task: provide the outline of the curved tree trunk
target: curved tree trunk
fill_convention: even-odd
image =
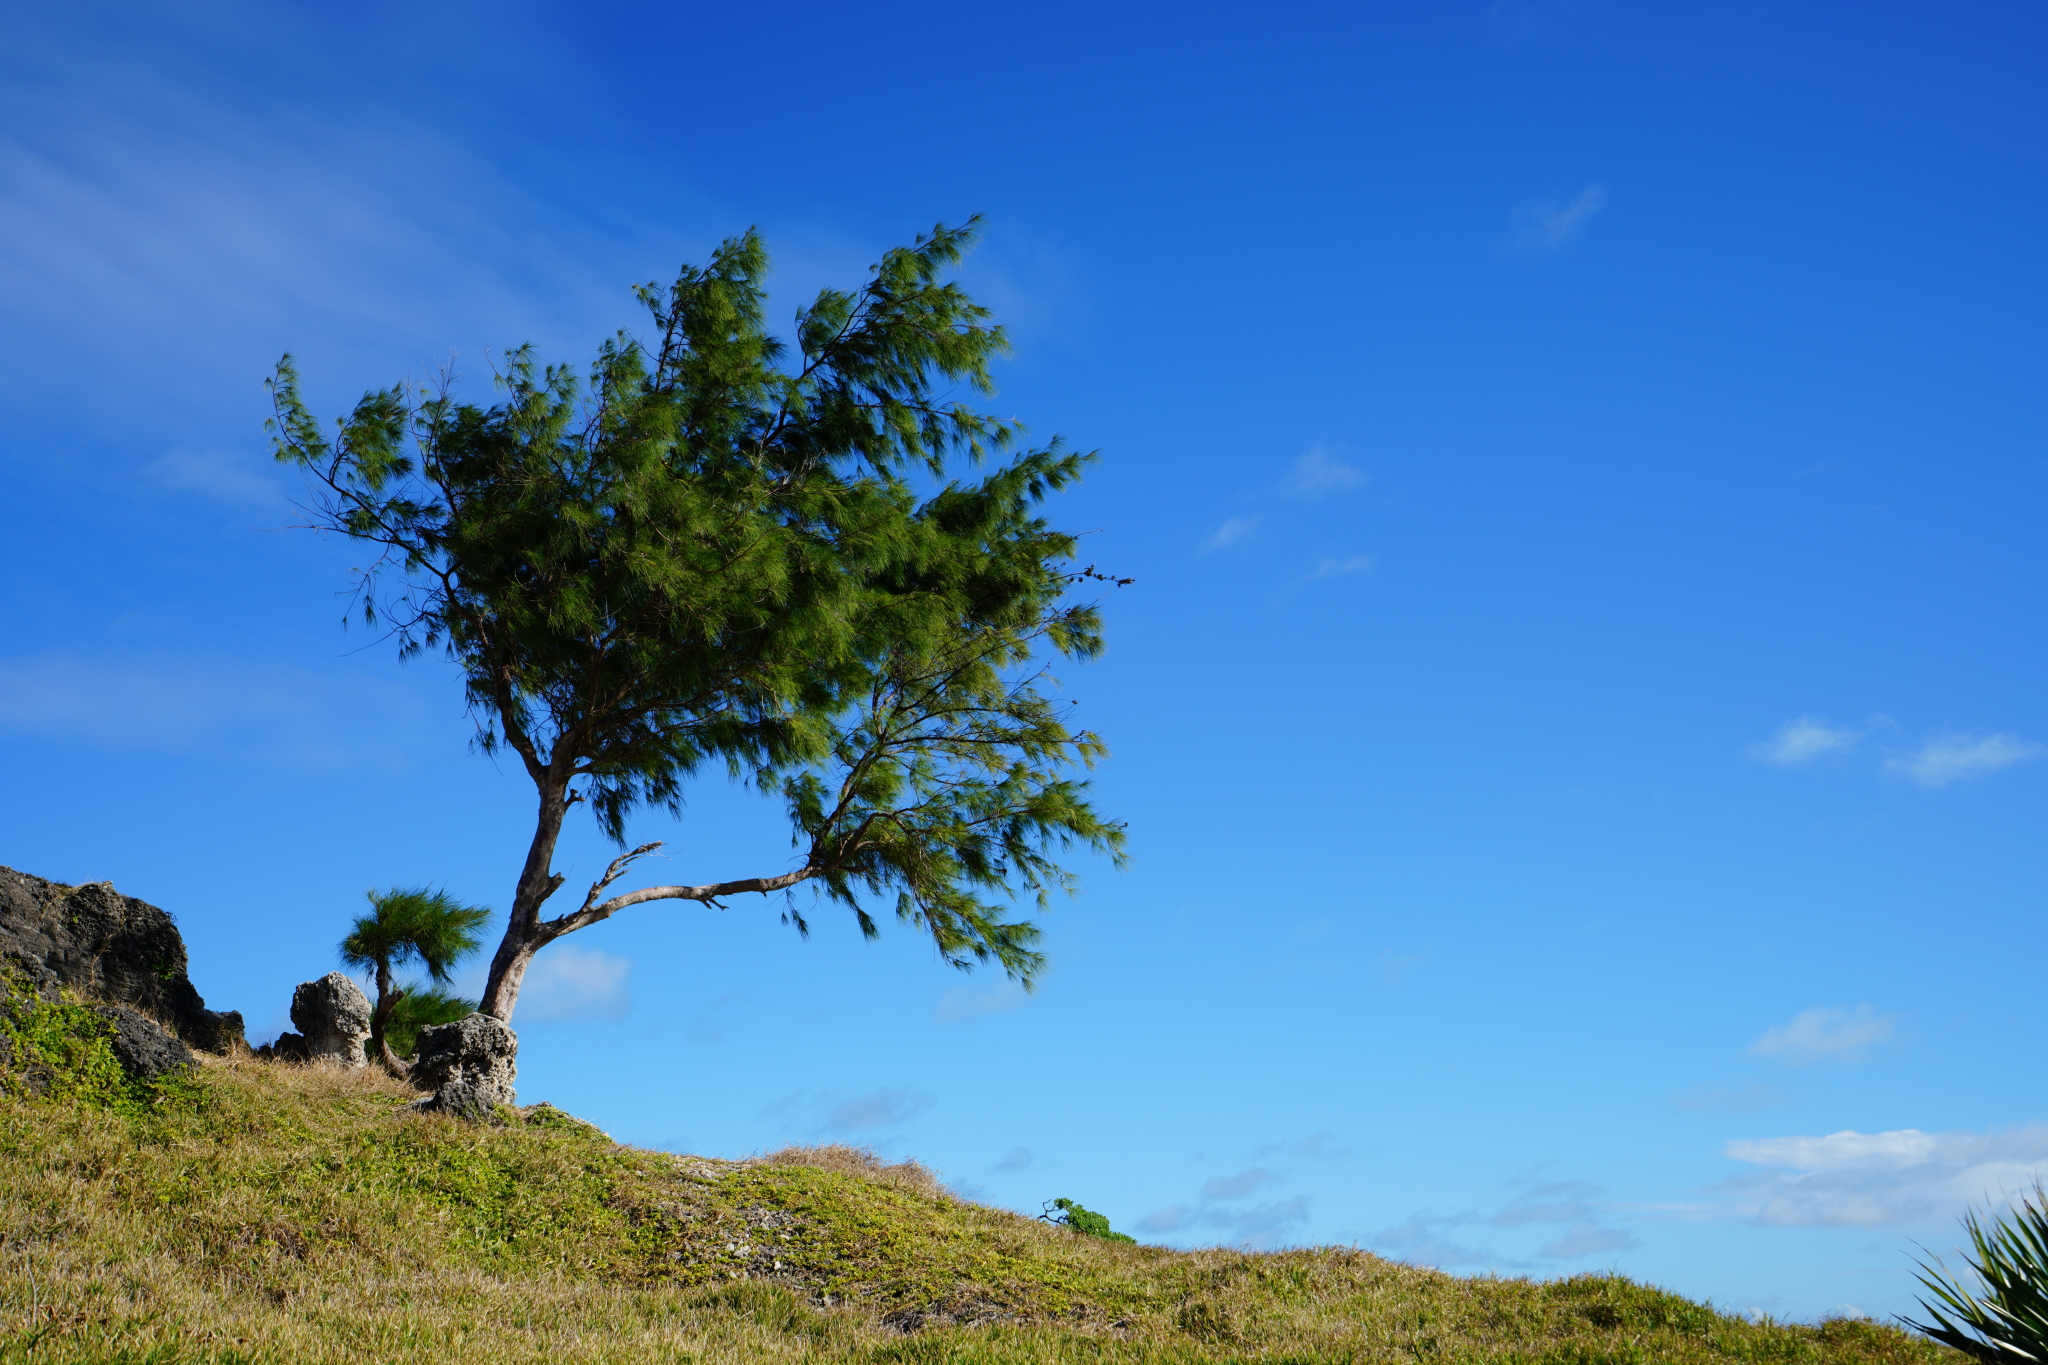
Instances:
[[[544,928],[539,910],[564,879],[551,871],[552,855],[558,841],[569,802],[566,782],[546,781],[542,786],[536,828],[515,893],[504,937],[494,955],[479,1011],[510,1023],[527,968],[534,954],[554,936]]]

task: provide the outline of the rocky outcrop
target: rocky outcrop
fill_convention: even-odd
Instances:
[[[182,1045],[223,1054],[244,1043],[241,1014],[210,1011],[187,975],[187,952],[170,914],[137,898],[121,895],[107,882],[70,886],[0,867],[0,970],[8,970],[36,993],[52,997],[60,987],[165,1026]],[[140,1040],[140,1024],[115,1022],[119,1037]],[[136,1056],[163,1050],[157,1045],[131,1041]]]
[[[138,1080],[151,1081],[195,1061],[193,1053],[183,1042],[146,1016],[126,1007],[101,1005],[93,1009],[112,1027],[108,1043],[128,1075]]]
[[[417,1087],[434,1092],[411,1107],[419,1112],[445,1112],[474,1121],[489,1121],[498,1105],[515,1104],[517,1038],[513,1030],[496,1016],[474,1013],[454,1023],[427,1027],[420,1031],[416,1056],[409,1077]]]
[[[372,1007],[366,995],[350,978],[338,971],[317,980],[300,984],[294,992],[290,1018],[301,1032],[282,1034],[269,1049],[270,1054],[282,1059],[333,1064],[349,1070],[367,1065],[364,1043],[369,1039]]]

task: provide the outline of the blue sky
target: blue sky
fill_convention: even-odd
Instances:
[[[1351,1242],[1446,1269],[1550,1276],[1610,1267],[1728,1307],[1796,1317],[1909,1309],[1911,1243],[1948,1246],[1962,1208],[2048,1167],[2042,912],[2044,375],[2044,16],[2038,5],[1471,3],[1349,6],[930,6],[6,4],[0,71],[0,490],[10,512],[0,662],[0,862],[66,882],[107,878],[179,916],[206,997],[274,1034],[294,983],[325,971],[366,886],[429,881],[503,908],[531,825],[524,776],[473,754],[453,677],[340,625],[352,550],[292,529],[294,483],[267,460],[261,380],[289,348],[318,410],[450,362],[481,397],[491,355],[523,341],[575,362],[637,315],[628,292],[755,224],[775,251],[778,314],[936,221],[988,215],[963,279],[1013,331],[996,409],[1104,456],[1056,512],[1104,567],[1139,581],[1109,597],[1110,653],[1066,680],[1114,751],[1096,790],[1131,830],[1131,868],[1099,869],[1045,920],[1052,967],[1037,995],[946,969],[908,932],[868,945],[830,913],[800,942],[764,904],[646,906],[546,950],[520,1008],[522,1097],[554,1100],[627,1140],[731,1156],[795,1141],[850,1140],[923,1159],[977,1197],[1027,1210],[1066,1195],[1170,1244]],[[775,808],[716,785],[630,835],[669,840],[662,881],[757,875],[790,856]],[[563,846],[572,885],[610,856],[587,826]]]

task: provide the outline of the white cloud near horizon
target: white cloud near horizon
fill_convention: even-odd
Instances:
[[[1310,499],[1363,486],[1368,480],[1367,474],[1344,461],[1326,447],[1316,445],[1295,459],[1282,485],[1283,494],[1295,498]]]
[[[1237,545],[1250,538],[1263,519],[1256,515],[1248,517],[1235,517],[1227,519],[1213,532],[1204,545],[1205,551],[1213,551]]]
[[[1583,190],[1569,202],[1561,206],[1552,201],[1527,202],[1517,207],[1510,218],[1516,228],[1515,245],[1520,250],[1534,253],[1558,250],[1582,235],[1592,219],[1606,205],[1607,193],[1603,186],[1594,184]]]
[[[1641,1243],[1633,1231],[1601,1222],[1612,1206],[1595,1198],[1603,1191],[1599,1185],[1581,1180],[1542,1182],[1526,1179],[1514,1183],[1520,1188],[1516,1196],[1489,1217],[1471,1213],[1438,1217],[1418,1212],[1405,1223],[1385,1229],[1368,1239],[1373,1246],[1396,1252],[1415,1265],[1527,1266],[1531,1264],[1486,1248],[1468,1246],[1452,1239],[1449,1229],[1481,1222],[1500,1228],[1564,1227],[1564,1232],[1537,1247],[1534,1254],[1539,1260],[1568,1260],[1637,1247]]]
[[[1802,716],[1783,724],[1770,740],[1749,746],[1748,755],[1754,760],[1784,767],[1803,766],[1826,756],[1848,752],[1862,739],[1859,732],[1832,725],[1826,721],[1812,716]]]
[[[1228,1200],[1240,1198],[1277,1181],[1278,1177],[1270,1169],[1254,1167],[1232,1175],[1212,1178],[1202,1186],[1202,1195],[1207,1199]]]
[[[2002,1131],[1930,1133],[1915,1129],[1869,1133],[1847,1130],[1825,1135],[1732,1140],[1723,1146],[1723,1155],[1763,1169],[1720,1182],[1715,1191],[1732,1197],[1731,1212],[1770,1226],[1831,1227],[1876,1226],[1955,1216],[1975,1202],[1998,1201],[2029,1188],[2048,1163],[2048,1124],[2032,1124]]]
[[[1937,789],[1959,780],[1985,775],[2040,756],[2048,747],[2010,734],[2002,733],[1979,737],[1957,734],[1931,736],[1913,754],[1888,760],[1887,769],[1903,774],[1920,785]]]
[[[824,1116],[823,1125],[828,1131],[844,1132],[901,1125],[929,1110],[936,1102],[931,1095],[904,1088],[884,1088],[847,1099],[834,1105]]]
[[[1877,1014],[1866,1003],[1851,1011],[1819,1007],[1802,1012],[1787,1024],[1770,1028],[1749,1050],[1755,1055],[1772,1057],[1796,1065],[1828,1060],[1846,1062],[1860,1061],[1870,1046],[1892,1039],[1897,1017]]]
[[[629,960],[567,942],[553,944],[534,958],[520,996],[521,1020],[552,1022],[582,1019],[619,1019],[631,1011],[632,1003],[626,982],[632,968]]]

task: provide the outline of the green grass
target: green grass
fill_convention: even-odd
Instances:
[[[632,1149],[545,1105],[484,1128],[401,1112],[411,1092],[369,1070],[347,1073],[246,1060],[218,1061],[152,1091],[84,1085],[0,1094],[0,1361],[303,1362],[971,1362],[1485,1361],[1490,1362],[1929,1362],[1961,1358],[1896,1329],[1848,1319],[1813,1326],[1754,1323],[1616,1276],[1591,1275],[1550,1282],[1449,1276],[1346,1248],[1179,1252],[1107,1241],[947,1196],[928,1171],[843,1148],[799,1149],[730,1163]],[[68,1059],[82,1077],[96,1065],[90,1027],[74,1020],[86,1042]]]

